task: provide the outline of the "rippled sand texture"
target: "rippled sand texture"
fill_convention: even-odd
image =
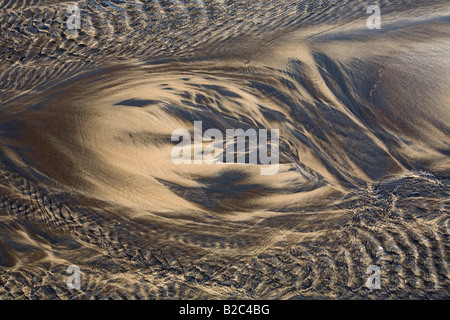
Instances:
[[[450,118],[450,7],[447,1],[171,1],[81,1],[82,29],[72,33],[66,27],[68,1],[2,0],[0,6],[0,297],[4,299],[186,299],[421,298],[450,298],[449,264]],[[182,127],[193,131],[193,121],[203,121],[203,129],[280,129],[280,167],[277,175],[261,176],[259,164],[174,165],[171,159],[171,132]],[[366,7],[378,3],[382,12],[382,30],[368,30]],[[78,265],[82,272],[81,291],[71,291],[66,286],[68,265]],[[381,267],[381,290],[366,288],[366,269],[373,264]]]

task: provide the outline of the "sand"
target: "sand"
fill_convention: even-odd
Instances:
[[[325,298],[354,299],[449,298],[449,196],[450,50],[449,8],[447,1],[391,1],[381,4],[382,28],[369,31],[366,25],[368,1],[327,1],[219,2],[115,2],[91,1],[81,4],[81,29],[70,33],[65,24],[68,2],[3,1],[1,5],[0,84],[0,299],[286,299]],[[170,156],[175,144],[170,137],[177,128],[193,131],[195,121],[202,121],[203,129],[279,129],[280,167],[275,175],[261,176],[261,164],[174,164]],[[78,265],[82,273],[81,290],[68,290],[66,268],[71,265]],[[381,266],[381,289],[366,288],[366,269],[372,265]]]

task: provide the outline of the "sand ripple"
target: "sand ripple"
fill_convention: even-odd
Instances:
[[[0,297],[7,299],[89,299],[224,299],[383,298],[449,298],[449,126],[449,8],[446,1],[390,1],[382,6],[384,27],[378,31],[365,28],[367,1],[317,1],[229,2],[113,1],[88,1],[81,3],[82,29],[70,34],[65,25],[68,1],[7,1],[0,4],[0,84]],[[202,121],[204,128],[280,129],[280,170],[276,176],[260,176],[260,165],[174,165],[170,158],[172,131],[181,128],[192,130],[194,121]],[[78,265],[83,273],[81,292],[67,290],[65,272],[68,265]],[[370,290],[365,285],[369,265],[382,267],[382,289]]]

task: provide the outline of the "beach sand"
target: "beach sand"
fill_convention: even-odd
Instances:
[[[175,2],[157,1],[90,1],[80,4],[81,30],[69,31],[66,26],[68,1],[4,1],[0,6],[0,269],[0,299],[299,299],[324,297],[343,299],[448,299],[449,289],[450,94],[450,7],[446,1],[292,1]],[[194,130],[194,121],[202,121],[203,129],[279,130],[279,166],[277,174],[262,176],[260,163],[174,164],[172,133],[178,129]],[[68,290],[66,268],[71,265],[79,266],[82,273],[81,290]],[[373,3],[381,5],[381,29],[368,29],[366,8]],[[366,286],[366,270],[372,265],[381,267],[381,288],[373,291]]]

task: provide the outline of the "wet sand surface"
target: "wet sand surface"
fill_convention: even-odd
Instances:
[[[318,298],[347,299],[441,299],[450,297],[449,263],[450,121],[450,7],[447,1],[136,1],[80,1],[81,30],[67,30],[67,8],[73,1],[0,1],[0,8],[0,299],[295,299]],[[179,128],[193,130],[194,121],[202,121],[203,129],[279,129],[279,169],[276,175],[261,175],[261,164],[173,164],[171,134]],[[366,7],[379,4],[382,14],[382,29],[368,30]],[[81,290],[68,290],[66,268],[71,265],[79,266],[82,273]],[[366,269],[372,265],[381,267],[381,289],[373,290],[366,287]]]

